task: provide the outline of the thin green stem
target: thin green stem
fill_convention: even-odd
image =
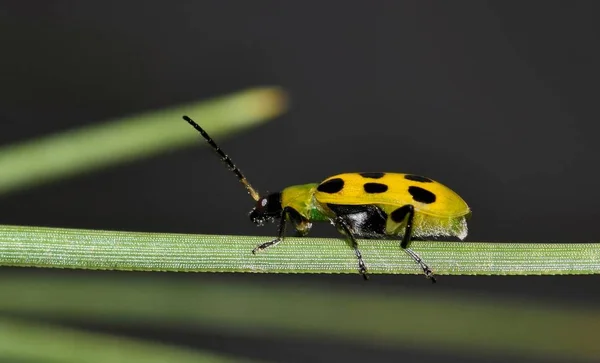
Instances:
[[[243,236],[202,235],[111,231],[0,225],[0,265],[57,268],[152,271],[304,273],[357,273],[357,263],[353,251],[339,238],[287,238],[283,243],[255,255],[251,253],[253,247],[270,239],[270,237]],[[600,243],[517,243],[437,242],[415,241],[411,247],[423,257],[437,275],[528,275],[595,274],[600,273]],[[410,257],[403,253],[395,241],[361,240],[359,244],[369,272],[373,274],[420,274],[420,270]]]
[[[155,110],[102,123],[98,123],[0,148],[0,194],[11,192],[79,174],[159,154],[165,151],[192,145],[206,145],[181,117],[186,114],[200,122],[208,129],[213,136],[218,136],[241,130],[259,122],[268,120],[282,113],[286,107],[286,97],[281,89],[273,87],[255,88],[208,100],[181,105],[159,110]]]
[[[216,354],[151,342],[145,342],[129,338],[105,335],[96,333],[86,333],[71,329],[57,327],[47,324],[37,324],[27,323],[14,319],[0,318],[0,360],[4,362],[23,361],[31,362],[94,363],[116,362],[139,363],[161,363],[166,362],[189,363],[196,362],[221,363],[248,362],[247,359],[237,359]]]
[[[536,301],[502,297],[485,298],[478,294],[464,294],[444,292],[424,281],[423,289],[410,289],[397,286],[385,291],[378,288],[365,288],[367,284],[357,277],[354,288],[336,286],[320,287],[287,281],[283,284],[270,283],[265,286],[263,278],[257,277],[247,283],[219,278],[170,278],[162,274],[88,274],[84,276],[60,273],[0,277],[0,290],[4,296],[0,301],[0,313],[23,314],[75,322],[88,321],[123,325],[171,327],[190,326],[223,334],[244,335],[266,342],[259,349],[268,349],[272,336],[323,341],[338,339],[352,345],[382,346],[389,348],[407,347],[437,353],[457,352],[486,361],[485,355],[504,356],[509,360],[517,355],[566,362],[598,361],[600,346],[597,342],[597,332],[600,321],[600,310],[580,304],[561,305],[548,300]]]

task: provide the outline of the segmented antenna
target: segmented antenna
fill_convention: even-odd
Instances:
[[[240,182],[245,186],[252,198],[257,202],[260,198],[259,193],[254,189],[244,176],[239,168],[235,166],[230,157],[221,150],[221,149],[206,132],[204,129],[203,129],[189,117],[184,115],[183,118],[186,121],[197,130],[217,153],[221,158],[221,159],[228,167],[231,171],[235,173]]]

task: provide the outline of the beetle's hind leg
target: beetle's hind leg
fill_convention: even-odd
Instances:
[[[359,268],[359,272],[365,280],[368,280],[367,270],[360,251],[358,248],[358,244],[349,227],[346,221],[341,217],[339,216],[334,219],[334,224],[340,233],[342,233],[346,238],[346,240],[351,246],[354,250],[358,261]]]
[[[420,266],[423,272],[428,279],[431,279],[432,283],[436,283],[436,280],[431,269],[429,267],[421,258],[417,253],[413,251],[408,247],[411,241],[414,213],[414,206],[410,205],[406,205],[393,212],[394,213],[401,211],[401,213],[406,213],[406,225],[404,235],[400,244],[400,246],[408,255],[412,257],[415,262]]]
[[[408,255],[412,257],[417,264],[422,268],[424,274],[425,274],[426,278],[431,279],[432,283],[436,283],[436,279],[432,271],[428,266],[428,265],[424,263],[420,256],[415,252],[409,248],[404,249],[404,250]]]

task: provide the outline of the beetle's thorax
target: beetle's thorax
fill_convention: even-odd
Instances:
[[[304,218],[312,222],[324,221],[328,220],[322,213],[320,208],[314,197],[315,191],[318,185],[315,183],[309,183],[311,184],[296,185],[285,188],[282,192],[281,203],[284,208],[288,207],[293,209],[297,212]]]

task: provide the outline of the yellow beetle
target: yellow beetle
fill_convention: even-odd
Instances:
[[[252,187],[241,172],[201,127],[188,117],[182,117],[201,133],[206,140],[244,185],[257,204],[250,213],[251,221],[261,226],[268,221],[279,220],[278,237],[257,247],[251,252],[255,253],[280,243],[284,238],[287,222],[291,223],[300,235],[306,235],[314,222],[330,222],[345,236],[345,240],[354,250],[358,260],[358,271],[367,279],[367,270],[355,238],[386,238],[401,237],[400,247],[419,264],[427,278],[436,281],[430,268],[409,246],[413,237],[455,236],[462,240],[467,236],[468,230],[466,221],[471,215],[470,208],[460,196],[446,186],[429,178],[417,175],[387,172],[344,173],[332,176],[319,183],[314,183],[291,186],[263,197]]]

